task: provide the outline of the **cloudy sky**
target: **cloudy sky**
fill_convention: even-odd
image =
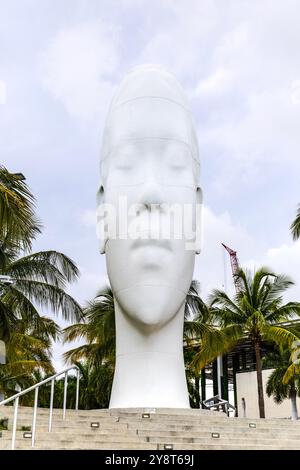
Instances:
[[[300,2],[296,0],[94,0],[0,0],[0,162],[13,172],[23,172],[37,200],[37,211],[44,225],[43,233],[35,243],[34,250],[55,249],[70,255],[78,264],[81,272],[80,280],[70,287],[70,292],[81,302],[91,299],[106,279],[105,259],[99,254],[95,228],[95,195],[98,183],[100,145],[104,120],[108,105],[121,78],[131,67],[144,63],[158,63],[175,74],[186,91],[196,120],[201,154],[202,184],[204,195],[204,234],[203,253],[197,258],[195,277],[201,281],[202,293],[205,298],[213,287],[221,287],[226,283],[228,290],[232,289],[229,260],[220,246],[221,241],[238,251],[240,263],[245,266],[268,265],[276,271],[290,274],[297,284],[287,295],[287,299],[300,299],[300,243],[292,242],[289,230],[300,196]],[[58,365],[61,348],[56,348],[55,359]]]

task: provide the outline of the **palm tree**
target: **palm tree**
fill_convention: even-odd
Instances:
[[[300,206],[299,204],[295,220],[293,222],[291,225],[290,229],[291,229],[293,239],[295,240],[299,239],[300,235]]]
[[[82,317],[82,311],[79,305],[65,290],[67,282],[74,281],[78,276],[78,269],[72,260],[65,255],[56,251],[43,251],[18,258],[18,251],[9,243],[3,243],[0,252],[0,274],[9,276],[14,282],[8,285],[0,281],[0,311],[1,315],[0,332],[0,339],[7,339],[15,327],[19,318],[31,324],[35,331],[44,328],[44,323],[40,321],[39,307],[50,309],[55,313],[61,312],[64,319],[76,321]]]
[[[193,356],[192,365],[198,372],[206,365],[210,363],[219,356],[229,351],[235,343],[231,336],[227,331],[220,328],[219,316],[216,313],[216,309],[212,308],[209,304],[205,303],[198,293],[199,290],[198,281],[193,281],[187,295],[185,309],[184,334],[184,341],[187,348],[193,348],[195,352],[195,346],[197,346],[196,351]]]
[[[34,197],[24,182],[24,178],[19,174],[10,173],[5,167],[0,166],[0,243],[4,240],[10,240],[21,249],[27,250],[31,248],[32,241],[40,231],[41,226],[34,213]]]
[[[19,258],[19,248],[6,238],[0,249],[0,274],[8,276],[12,281],[11,285],[0,281],[0,340],[6,341],[7,359],[7,365],[1,365],[2,389],[6,390],[13,383],[22,380],[24,385],[24,381],[29,380],[34,370],[38,368],[42,369],[46,372],[54,371],[49,358],[50,354],[51,341],[56,339],[58,332],[57,325],[51,320],[44,317],[40,314],[40,309],[50,309],[55,313],[61,312],[63,319],[77,321],[82,317],[81,307],[65,290],[67,282],[75,280],[78,275],[78,270],[73,261],[63,254],[55,251],[46,251],[30,254]],[[10,385],[4,386],[4,381]]]
[[[110,395],[110,389],[107,385],[107,383],[112,383],[113,373],[115,371],[105,364],[101,364],[96,366],[91,369],[87,361],[74,362],[79,369],[80,375],[80,383],[79,406],[80,409],[88,409],[107,408],[109,403]],[[75,409],[76,400],[76,392],[77,376],[70,374],[68,378],[67,408]],[[54,401],[54,408],[61,408],[63,404],[64,392],[64,377],[55,382]],[[45,386],[39,402],[39,406],[48,407],[50,398],[50,384]]]
[[[85,340],[83,344],[64,353],[65,361],[80,364],[82,385],[81,389],[85,390],[81,398],[83,407],[90,407],[94,401],[90,398],[94,395],[99,407],[108,407],[111,388],[112,384],[115,361],[115,319],[113,295],[111,288],[106,288],[99,291],[93,301],[89,302],[87,306],[83,311],[83,315],[82,322],[73,324],[64,329],[64,342],[69,342],[81,339]]]
[[[251,341],[255,352],[258,390],[258,400],[260,417],[264,418],[265,414],[263,390],[262,373],[261,345],[263,341],[269,341],[281,346],[289,345],[297,338],[293,332],[277,324],[300,314],[300,304],[296,302],[283,303],[282,293],[294,284],[287,276],[275,274],[263,266],[262,268],[256,271],[253,276],[247,271],[240,269],[236,275],[241,282],[242,288],[232,300],[225,292],[218,290],[214,290],[211,296],[211,305],[219,319],[220,324],[227,337],[231,337],[236,343],[241,340],[247,338]]]
[[[54,374],[54,369],[51,360],[51,353],[52,341],[57,340],[60,330],[57,324],[51,319],[44,317],[40,317],[39,322],[38,329],[35,329],[33,325],[25,320],[18,320],[7,344],[7,363],[0,368],[0,389],[9,395],[15,393],[16,387],[26,388],[33,384],[37,379],[42,380],[41,373],[48,374]],[[32,402],[32,397],[27,397],[30,399],[28,403]]]
[[[74,281],[78,277],[79,271],[73,261],[65,255],[56,251],[44,251],[36,253],[30,253],[32,242],[40,231],[40,225],[35,215],[35,199],[24,181],[23,175],[10,173],[6,168],[0,166],[0,339],[1,343],[6,342],[7,364],[0,367],[0,388],[7,391],[14,390],[16,385],[28,385],[37,373],[50,373],[54,371],[51,361],[51,342],[56,339],[59,333],[59,329],[55,322],[39,314],[41,309],[50,309],[55,313],[60,312],[65,320],[79,321],[82,316],[82,311],[79,305],[65,290],[68,282]]]
[[[297,396],[300,396],[300,366],[293,361],[291,355],[291,350],[287,348],[278,348],[278,350],[268,355],[264,362],[266,366],[274,368],[274,370],[268,378],[266,390],[268,396],[273,396],[275,402],[280,403],[288,397],[291,401],[291,414],[292,420],[298,420],[297,400]]]
[[[99,291],[93,301],[89,302],[87,306],[83,311],[83,315],[82,322],[71,325],[64,329],[64,342],[70,342],[80,339],[84,339],[86,343],[66,352],[64,356],[67,361],[72,362],[82,360],[88,360],[91,365],[95,365],[107,361],[114,361],[115,355],[115,319],[113,295],[111,288],[108,287]]]
[[[200,406],[200,389],[199,384],[201,372],[205,366],[215,360],[218,356],[223,354],[233,347],[233,341],[218,327],[218,319],[215,314],[214,310],[207,305],[199,295],[199,285],[197,281],[192,281],[186,300],[185,310],[184,333],[184,350],[186,369],[187,382],[189,391],[191,406],[197,408]]]

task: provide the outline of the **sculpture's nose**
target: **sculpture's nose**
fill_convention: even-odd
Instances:
[[[149,209],[153,205],[161,205],[163,201],[162,189],[161,185],[157,182],[157,176],[151,172],[146,175],[146,179],[144,183],[141,188],[140,198],[139,202]]]

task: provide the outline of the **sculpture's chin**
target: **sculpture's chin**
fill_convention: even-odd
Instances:
[[[134,325],[139,328],[151,331],[160,328],[171,320],[180,309],[185,300],[185,294],[181,291],[167,285],[136,285],[125,290],[115,293],[116,299],[122,310],[131,320]]]

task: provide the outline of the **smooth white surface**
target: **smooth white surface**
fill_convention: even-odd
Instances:
[[[198,184],[199,176],[199,161],[197,140],[191,115],[181,87],[173,76],[155,66],[144,66],[133,71],[125,77],[112,102],[105,127],[101,157],[101,190],[98,195],[98,204],[109,204],[119,209],[121,197],[126,197],[129,206],[139,203],[139,209],[128,215],[128,222],[137,222],[134,229],[136,237],[132,238],[133,233],[121,233],[114,239],[101,232],[101,251],[106,253],[107,269],[115,300],[116,324],[116,366],[110,404],[110,408],[131,407],[163,407],[188,408],[189,404],[183,357],[183,323],[185,299],[192,280],[195,253],[200,251],[199,242],[192,251],[186,249],[186,238],[176,239],[173,232],[169,239],[162,238],[154,239],[152,234],[153,222],[147,218],[151,205],[155,204],[159,219],[160,227],[167,228],[169,214],[164,204],[190,205],[191,209],[190,217],[195,230],[199,228],[200,218],[196,218],[196,204],[202,203],[202,194]]]
[[[237,389],[238,411],[240,417],[243,417],[242,402],[242,397],[245,397],[246,407],[246,418],[259,418],[258,396],[257,385],[256,371],[251,372],[247,372],[237,373],[236,377],[237,379]],[[266,418],[287,418],[291,417],[291,400],[287,399],[280,404],[276,404],[273,399],[273,397],[268,397],[265,391],[268,378],[274,369],[269,369],[262,371]],[[297,400],[298,410],[300,410],[300,400],[298,397]]]

